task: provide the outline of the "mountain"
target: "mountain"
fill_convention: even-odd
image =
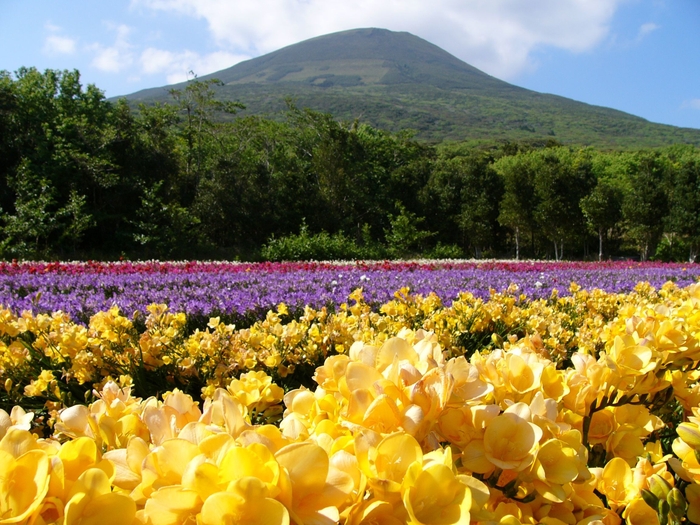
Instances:
[[[652,123],[642,118],[613,109],[590,105],[555,95],[538,93],[499,80],[462,61],[438,47],[410,33],[370,28],[346,31],[313,38],[238,64],[199,79],[217,78],[223,82],[216,95],[223,100],[238,100],[247,106],[241,115],[258,114],[280,119],[286,107],[285,98],[292,97],[298,106],[330,113],[340,120],[358,120],[382,129],[397,131],[408,128],[416,130],[418,138],[432,141],[455,140],[493,141],[498,140],[556,140],[562,143],[614,148],[651,147],[677,143],[700,144],[700,129],[682,128]],[[169,88],[182,89],[185,83],[140,91],[125,97],[134,104],[170,101]]]

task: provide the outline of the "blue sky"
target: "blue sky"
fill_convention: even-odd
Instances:
[[[485,72],[519,86],[625,111],[661,123],[700,129],[700,0],[353,0],[62,0],[0,0],[0,70],[15,71],[22,66],[44,69],[79,69],[84,83],[94,83],[110,97],[185,80],[190,69],[199,76],[229,67],[238,62],[317,35],[361,27],[377,27],[410,32],[430,41]]]

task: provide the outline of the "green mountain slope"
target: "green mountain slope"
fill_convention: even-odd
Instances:
[[[433,44],[411,34],[380,29],[358,29],[323,36],[304,41],[201,78],[217,78],[226,84],[217,89],[220,99],[241,101],[248,108],[240,114],[262,114],[275,118],[284,113],[286,97],[294,98],[298,106],[331,113],[340,120],[359,120],[380,128],[395,131],[410,128],[417,130],[419,138],[433,141],[454,140],[533,140],[554,139],[567,144],[581,144],[615,148],[660,146],[675,143],[700,144],[700,130],[651,123],[644,119],[613,109],[589,105],[559,96],[538,93],[503,82],[467,64]],[[169,88],[182,88],[183,84],[139,91],[125,98],[135,103],[170,100]]]

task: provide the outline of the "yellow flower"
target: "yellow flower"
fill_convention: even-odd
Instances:
[[[354,486],[352,478],[331,464],[327,452],[313,442],[291,443],[274,454],[280,466],[284,468],[280,485],[282,491],[277,498],[288,509],[293,520],[300,523],[331,523],[340,519],[339,509],[346,501]]]
[[[49,458],[45,451],[36,449],[27,451],[16,457],[6,449],[12,447],[12,443],[6,443],[7,438],[12,439],[15,432],[10,432],[3,438],[0,450],[0,523],[18,523],[26,520],[40,509],[41,504],[49,489]]]
[[[162,487],[173,485],[180,485],[184,474],[190,461],[201,453],[196,445],[184,439],[171,439],[164,442],[150,453],[143,459],[141,470],[142,483],[136,488],[139,500],[141,494],[145,497],[149,497],[152,492]]]
[[[685,490],[685,497],[688,503],[687,517],[690,522],[695,523],[700,523],[700,485],[693,483],[687,486]]]
[[[0,408],[0,438],[1,440],[10,429],[14,429],[31,430],[31,423],[34,417],[34,412],[25,412],[25,410],[19,406],[14,406],[9,414]]]
[[[178,485],[164,487],[152,493],[145,503],[143,514],[148,525],[180,525],[188,523],[195,524],[197,515],[201,510],[203,503],[197,492]]]
[[[636,379],[654,370],[658,364],[658,358],[656,350],[650,346],[651,342],[641,338],[635,333],[616,336],[612,344],[608,349],[608,366],[618,372],[623,381],[620,386],[624,388],[632,388]]]
[[[283,504],[269,497],[265,484],[256,477],[245,477],[234,481],[226,492],[218,492],[207,498],[202,507],[198,522],[202,525],[218,525],[224,523],[228,525],[289,525],[290,521],[289,513]]]
[[[352,508],[351,507],[344,525],[373,525],[377,524],[388,525],[404,525],[406,521],[401,514],[405,514],[404,508],[378,499],[370,499],[356,503]]]
[[[547,500],[560,503],[566,499],[566,492],[563,486],[577,479],[579,475],[579,469],[581,461],[575,449],[570,446],[565,442],[557,439],[551,439],[540,446],[535,464],[533,465],[536,478],[533,483],[537,491]]]
[[[280,403],[284,395],[284,390],[280,387],[272,383],[272,378],[262,371],[251,371],[241,375],[239,379],[235,379],[230,382],[227,389],[233,397],[251,410],[255,410],[258,412],[263,412],[271,406]]]
[[[624,427],[616,430],[607,442],[606,449],[610,455],[625,459],[631,466],[636,464],[638,458],[644,454],[644,446],[642,442],[645,432],[638,428],[625,425]]]
[[[423,468],[417,474],[410,472],[403,491],[403,501],[409,516],[407,523],[414,525],[438,524],[443,525],[468,523],[470,519],[470,508],[472,504],[471,492],[468,486],[462,479],[468,476],[455,475],[451,468],[443,464],[435,463]]]
[[[633,525],[659,525],[660,521],[656,510],[647,505],[641,498],[636,498],[628,505],[626,507],[622,514],[623,519],[625,519],[626,524]]]
[[[629,464],[623,458],[615,457],[606,464],[602,471],[601,478],[598,483],[598,490],[607,497],[608,502],[613,510],[617,507],[625,506],[639,495],[639,489],[635,486],[633,472]]]
[[[372,443],[372,438],[370,434],[360,434],[355,437],[355,443],[356,455],[360,466],[376,496],[384,500],[389,499],[399,493],[409,468],[415,463],[422,464],[423,454],[417,440],[408,434],[402,432],[398,432],[385,437],[375,444]]]
[[[591,418],[588,436],[588,440],[590,444],[605,444],[616,428],[617,426],[615,419],[614,409],[610,408],[605,408],[605,409],[595,412]]]
[[[53,372],[49,370],[42,370],[36,380],[32,380],[29,385],[25,386],[24,391],[24,395],[30,397],[38,397],[43,395],[50,388],[51,384],[55,382],[55,378]]]
[[[491,421],[485,431],[483,442],[485,457],[496,467],[506,470],[522,471],[531,465],[534,459],[538,446],[539,441],[543,434],[542,429],[536,425],[530,422],[530,408],[523,403],[516,403],[510,407],[502,414]]]
[[[150,452],[148,443],[139,437],[132,437],[128,442],[126,448],[122,448],[109,451],[104,454],[102,458],[112,462],[115,467],[115,477],[113,483],[115,487],[130,491],[134,489],[140,484],[143,461]]]
[[[272,452],[265,446],[259,443],[253,443],[245,447],[236,446],[229,449],[223,457],[218,467],[218,480],[225,487],[235,480],[255,477],[263,483],[270,497],[275,497],[279,492],[278,486],[280,475],[280,467]]]
[[[117,492],[111,492],[110,481],[104,471],[96,468],[91,468],[82,473],[72,488],[65,509],[65,525],[117,525],[132,524],[136,515],[136,504],[128,495]]]

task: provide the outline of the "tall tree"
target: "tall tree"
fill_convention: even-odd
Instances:
[[[476,151],[449,158],[441,157],[434,163],[431,175],[425,189],[428,207],[432,207],[435,220],[430,222],[433,229],[439,228],[446,233],[455,232],[451,237],[441,239],[451,243],[456,243],[464,249],[470,248],[478,259],[485,249],[496,245],[499,235],[499,206],[503,193],[503,183],[492,167],[492,160],[489,154]],[[445,218],[453,227],[445,229]]]
[[[535,171],[534,183],[536,199],[534,214],[536,222],[546,236],[554,245],[555,259],[560,260],[564,257],[564,241],[574,242],[584,228],[584,220],[579,202],[589,192],[594,180],[590,150],[575,151],[560,147],[534,151],[528,154],[532,159]]]
[[[534,184],[535,178],[535,170],[530,158],[525,154],[520,153],[503,157],[494,164],[494,168],[502,178],[504,191],[499,207],[498,223],[512,230],[515,243],[515,257],[517,261],[520,257],[520,240],[523,234],[534,236],[535,222],[533,211],[537,203]]]
[[[597,234],[599,242],[598,256],[598,260],[601,261],[603,257],[603,242],[605,234],[618,224],[622,218],[622,214],[623,190],[613,182],[604,178],[600,178],[593,189],[590,194],[582,198],[580,202],[581,209],[585,217],[588,227]]]
[[[689,262],[694,262],[700,248],[700,151],[692,147],[675,146],[667,152],[672,162],[669,189],[669,213],[665,221],[665,231],[671,234],[679,236],[687,246]]]
[[[657,151],[643,151],[632,154],[623,155],[621,164],[626,184],[622,208],[623,217],[626,224],[627,235],[631,242],[635,244],[639,251],[641,260],[647,260],[652,253],[663,231],[664,219],[667,215],[669,210],[666,186],[668,181],[670,165],[668,158],[664,155]]]

